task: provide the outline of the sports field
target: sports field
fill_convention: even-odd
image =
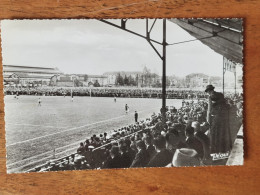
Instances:
[[[136,110],[139,115],[139,119],[144,119],[151,116],[153,112],[158,113],[161,106],[161,99],[125,98],[117,98],[116,104],[113,98],[91,97],[75,97],[72,103],[70,97],[41,96],[41,106],[37,105],[39,96],[21,96],[17,99],[12,96],[5,96],[5,111],[6,133],[7,163],[7,169],[8,173],[19,172],[23,172],[37,165],[42,164],[51,159],[61,157],[75,152],[80,142],[93,135],[107,132],[108,134],[114,129],[122,127],[134,123],[134,111]],[[173,105],[177,107],[181,106],[181,100],[172,100],[167,100],[167,105]],[[125,112],[125,104],[128,104],[130,111],[127,115]]]

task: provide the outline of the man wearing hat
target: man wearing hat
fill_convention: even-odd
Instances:
[[[210,140],[211,154],[214,153],[223,153],[230,152],[232,145],[230,129],[229,114],[229,106],[226,104],[223,93],[215,92],[214,90],[214,86],[210,85],[209,84],[206,88],[205,92],[209,94],[208,110],[207,119],[210,125]]]

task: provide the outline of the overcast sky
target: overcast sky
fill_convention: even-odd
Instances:
[[[3,65],[18,65],[33,66],[56,67],[65,73],[98,74],[102,74],[108,71],[141,71],[145,65],[154,72],[161,74],[161,70],[162,62],[146,40],[129,33],[96,20],[3,20],[1,24],[2,52],[3,60]],[[167,47],[167,75],[176,75],[182,77],[192,73],[203,73],[209,75],[222,76],[222,64],[223,57],[198,41],[176,45]],[[167,42],[171,43],[194,39],[185,31],[170,21],[167,21]],[[127,28],[145,35],[145,20],[127,20]],[[156,40],[162,42],[162,20],[157,20],[152,32],[151,37]],[[109,20],[115,23],[119,25],[119,20]],[[157,47],[161,53],[161,48]]]

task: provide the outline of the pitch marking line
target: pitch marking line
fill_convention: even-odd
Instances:
[[[7,123],[6,125],[22,126],[29,126],[42,127],[55,128],[65,128],[67,127],[63,127],[51,126],[40,125],[26,124],[19,124]]]

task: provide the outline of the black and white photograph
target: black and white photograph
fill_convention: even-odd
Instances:
[[[19,173],[82,170],[88,170],[161,167],[169,168],[173,167],[224,166],[244,165],[243,135],[243,18],[186,18],[158,19],[125,19],[24,20],[1,20],[1,40],[3,72],[6,155],[7,173]]]

